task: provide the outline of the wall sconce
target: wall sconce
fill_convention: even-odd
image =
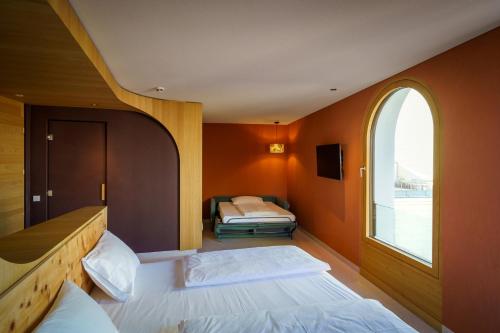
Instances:
[[[285,150],[284,144],[276,143],[272,144],[270,144],[269,151],[270,149],[270,153],[284,153],[284,148]]]
[[[284,153],[285,149],[285,144],[281,143],[271,143],[269,147],[269,152],[272,153]],[[278,140],[277,137],[277,133],[279,121],[276,121],[274,122],[275,126],[275,142],[279,141]]]

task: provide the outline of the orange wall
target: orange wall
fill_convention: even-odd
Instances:
[[[203,126],[203,185],[204,217],[209,217],[209,201],[212,196],[219,195],[276,195],[283,198],[287,196],[286,172],[287,168],[287,154],[269,154],[269,144],[275,142],[275,125],[219,124],[205,123]],[[287,126],[278,126],[278,139],[282,142],[286,143],[288,132]]]
[[[361,163],[361,126],[364,114],[358,111],[366,109],[365,99],[359,96],[368,97],[366,93],[361,93],[352,98],[345,99],[321,111],[314,113],[291,124],[289,129],[288,192],[288,199],[293,207],[300,225],[312,233],[317,237],[355,263],[359,264],[360,219],[360,208],[359,204],[361,184],[358,171]],[[344,153],[344,181],[338,181],[316,176],[316,144],[342,143]]]
[[[443,323],[455,332],[495,332],[500,326],[500,178],[499,172],[500,158],[500,27],[492,31],[424,62],[395,76],[415,78],[429,87],[438,104],[442,127],[442,178],[441,211],[443,271]],[[362,141],[363,122],[369,107],[378,92],[388,81],[384,81],[293,123],[289,127],[288,197],[302,226],[354,262],[359,264],[360,230],[361,226],[360,215],[361,183],[358,170],[362,163]],[[345,180],[341,182],[315,177],[315,144],[338,143],[344,144],[345,164]]]

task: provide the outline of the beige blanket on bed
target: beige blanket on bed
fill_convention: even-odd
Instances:
[[[280,215],[275,211],[270,208],[264,203],[245,203],[247,204],[243,204],[235,205],[237,208],[241,213],[243,215],[247,217],[264,217],[275,216]]]

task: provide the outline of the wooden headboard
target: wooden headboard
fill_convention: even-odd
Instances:
[[[93,284],[90,278],[83,269],[81,260],[95,245],[106,228],[107,224],[107,208],[100,206],[82,208],[0,239],[0,332],[28,332],[33,330],[50,308],[64,280],[68,279],[74,282],[87,292],[91,290]]]

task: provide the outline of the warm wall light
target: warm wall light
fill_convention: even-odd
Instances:
[[[272,143],[274,144],[270,144],[270,153],[284,153],[285,148],[284,145],[285,144],[277,143]]]
[[[285,149],[285,145],[282,143],[271,143],[269,147],[269,152],[272,153],[284,153]],[[277,133],[279,121],[276,121],[274,122],[275,126],[275,142],[279,141],[278,140],[277,137]]]

